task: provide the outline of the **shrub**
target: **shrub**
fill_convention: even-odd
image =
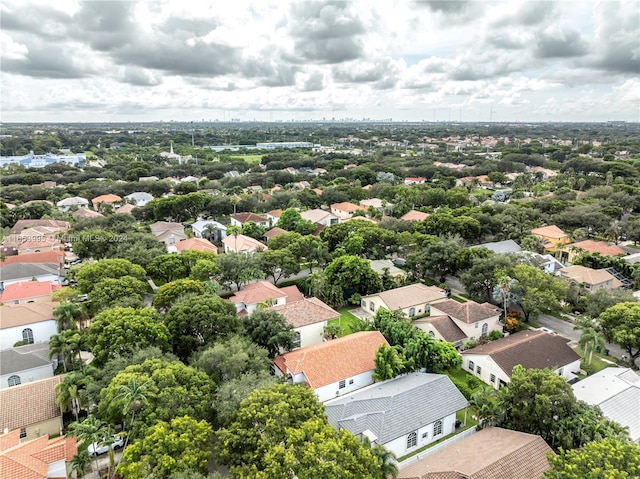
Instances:
[[[520,322],[517,318],[513,317],[508,317],[506,321],[505,328],[509,333],[513,333],[517,332],[520,328]]]
[[[471,376],[467,378],[466,383],[467,381],[467,386],[472,390],[476,389],[477,388],[481,385],[481,382],[476,378],[472,376]]]
[[[489,341],[493,341],[504,337],[504,335],[502,332],[495,330],[488,335],[488,339]]]

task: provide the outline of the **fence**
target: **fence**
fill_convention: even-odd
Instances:
[[[437,452],[442,449],[447,447],[477,432],[475,427],[472,427],[442,442],[430,447],[423,451],[397,464],[399,469],[402,469],[415,462],[425,458],[426,457]]]

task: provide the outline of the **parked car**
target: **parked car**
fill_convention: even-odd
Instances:
[[[400,258],[396,258],[392,260],[393,264],[398,267],[405,267],[406,265],[406,259]]]
[[[100,455],[106,453],[110,448],[116,450],[122,448],[124,445],[124,440],[118,435],[114,435],[112,444],[106,444],[106,441],[103,443],[94,442],[88,446],[87,451],[89,455]]]

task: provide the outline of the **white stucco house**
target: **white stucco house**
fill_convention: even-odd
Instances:
[[[320,224],[326,227],[338,224],[339,218],[335,215],[329,211],[321,209],[310,209],[312,210],[301,211],[300,214],[303,219],[310,221],[314,223]]]
[[[54,363],[47,358],[49,350],[48,346],[48,342],[40,343],[45,346],[42,350],[46,354],[38,354],[32,351],[32,346],[23,346],[16,348],[11,348],[0,351],[0,389],[16,386],[25,383],[48,378],[53,377],[54,369]]]
[[[212,237],[213,241],[218,242],[223,240],[226,236],[227,227],[219,222],[212,220],[198,220],[191,225],[193,235],[197,238],[207,238],[210,234],[214,235]]]
[[[52,335],[57,334],[57,325],[53,315],[53,309],[60,303],[52,302],[33,302],[35,303],[15,304],[5,304],[0,307],[0,315],[2,319],[0,322],[0,350],[8,349],[13,347],[16,342],[25,341],[29,343],[36,343],[48,341]]]
[[[274,361],[274,372],[277,377],[284,377],[292,384],[303,384],[313,389],[321,402],[346,394],[374,383],[372,376],[375,368],[374,357],[380,346],[389,344],[379,331],[365,331],[352,334],[336,339],[298,349],[276,357]]]
[[[378,383],[325,403],[325,410],[330,424],[337,429],[344,429],[359,437],[366,437],[374,444],[382,445],[398,457],[406,455],[454,432],[457,412],[467,407],[468,402],[447,375],[416,372]]]
[[[262,251],[267,250],[267,246],[252,237],[240,234],[233,234],[222,239],[222,243],[225,253],[231,253],[233,252],[247,254],[251,254]]]
[[[429,313],[431,304],[440,300],[446,299],[445,291],[434,286],[427,286],[423,284],[414,284],[361,297],[361,308],[365,314],[373,315],[379,308],[384,308],[390,311],[400,311],[410,318]]]
[[[511,335],[507,337],[490,342],[462,352],[462,368],[480,379],[487,384],[497,389],[509,383],[513,367],[519,365],[527,369],[551,369],[561,376],[568,380],[575,379],[575,373],[579,371],[581,358],[574,350],[569,347],[567,340],[555,334],[551,334],[541,330],[526,330]]]
[[[81,197],[72,197],[70,198],[66,198],[57,202],[56,205],[59,210],[63,212],[71,211],[69,210],[73,209],[78,209],[89,208],[89,200],[85,198]]]
[[[245,223],[252,222],[267,228],[271,226],[269,219],[251,212],[244,212],[231,215],[230,220],[231,225],[235,226],[242,227]]]
[[[317,298],[313,297],[275,306],[272,308],[287,318],[288,322],[294,327],[295,334],[294,343],[294,349],[310,346],[316,344],[322,343],[324,339],[324,329],[330,320],[340,318],[341,314]]]

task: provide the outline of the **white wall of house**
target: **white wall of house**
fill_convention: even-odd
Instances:
[[[374,314],[379,308],[389,309],[383,300],[378,296],[373,296],[369,298],[363,298],[361,302],[361,309],[362,309],[370,314]],[[424,314],[426,312],[430,312],[430,306],[427,302],[422,302],[400,310],[403,313],[409,318]]]
[[[487,384],[498,390],[500,387],[500,380],[508,384],[510,379],[506,372],[501,369],[489,355],[466,355],[462,355],[463,360],[462,369],[474,375]],[[496,378],[492,383],[491,379],[491,374]]]
[[[556,372],[567,380],[574,378],[573,374],[580,370],[580,360],[577,360],[565,366],[556,370]]]
[[[421,427],[389,442],[383,444],[386,449],[394,453],[397,457],[401,457],[442,438],[454,432],[455,428],[456,415],[455,412],[441,419],[442,423],[442,432],[434,437],[434,423]],[[416,445],[408,448],[409,443],[409,435],[415,431],[417,438]]]
[[[47,464],[47,478],[69,477],[66,465],[65,459],[61,459]]]
[[[53,365],[50,364],[45,365],[0,376],[0,389],[9,388],[8,381],[9,377],[14,376],[20,377],[21,384],[25,384],[30,382],[53,377]]]
[[[300,333],[300,347],[304,347],[313,345],[318,344],[323,342],[324,334],[324,329],[327,325],[327,321],[324,321],[300,327],[295,329],[296,332]]]
[[[13,347],[15,343],[23,340],[23,331],[27,328],[32,329],[34,343],[48,341],[52,335],[57,334],[57,326],[55,321],[52,318],[51,320],[43,321],[22,326],[0,329],[0,350],[4,350]]]
[[[502,324],[499,320],[499,315],[497,315],[488,319],[469,324],[458,320],[452,317],[452,318],[455,323],[463,332],[466,336],[472,339],[478,339],[482,337],[483,325],[487,323],[487,329],[486,333],[487,337],[492,331],[497,331],[502,332]],[[435,312],[436,306],[434,306],[431,315],[438,315],[439,313]]]
[[[356,390],[372,384],[374,383],[372,376],[374,370],[370,370],[352,377],[344,378],[344,387],[340,387],[341,383],[337,382],[315,389],[315,392],[321,402],[323,402],[352,392]]]

